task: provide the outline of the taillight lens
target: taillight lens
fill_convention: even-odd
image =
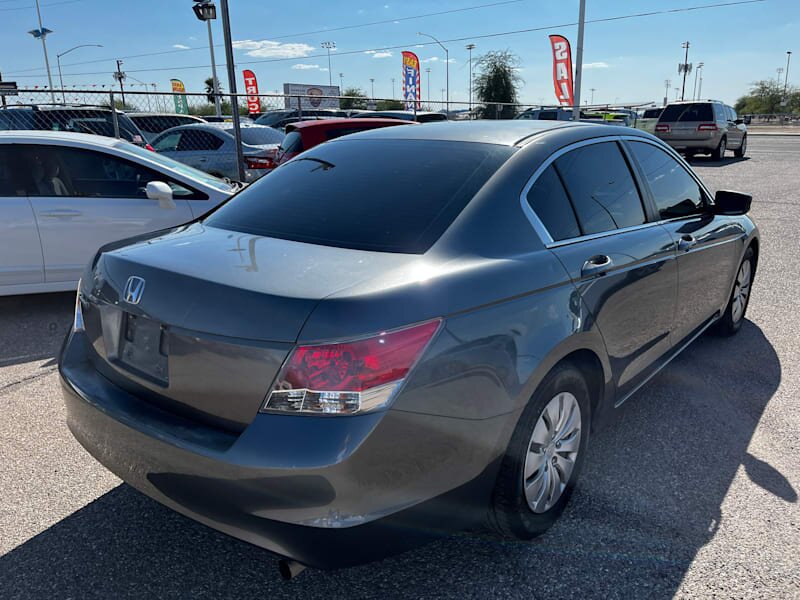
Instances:
[[[75,304],[73,326],[72,328],[73,332],[83,332],[85,329],[81,303],[81,288],[82,282],[80,279],[78,283]]]
[[[699,124],[697,127],[697,131],[717,131],[718,129],[717,125],[714,123],[707,123],[703,124]]]
[[[670,132],[671,130],[670,126],[667,124],[657,124],[655,128],[656,133],[657,132]]]
[[[152,145],[151,145],[148,143],[144,145],[147,150],[155,152],[155,150]]]
[[[297,346],[284,364],[274,386],[262,408],[262,412],[279,412],[285,414],[313,414],[346,415],[362,413],[386,407],[439,328],[442,320],[438,319],[411,327],[382,333],[357,340],[319,345]]]
[[[275,165],[271,157],[245,157],[246,168],[251,169],[272,169]]]

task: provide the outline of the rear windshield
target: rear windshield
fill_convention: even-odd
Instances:
[[[661,115],[662,111],[662,109],[646,109],[643,114],[643,118],[657,118]]]
[[[284,134],[270,127],[245,127],[241,128],[242,142],[249,145],[259,145],[280,144],[284,138]],[[233,134],[233,130],[229,128],[228,133]]]
[[[174,115],[149,115],[147,116],[132,116],[130,117],[141,130],[153,133],[160,133],[170,128],[188,124],[193,124],[199,122],[191,118]]]
[[[709,103],[695,103],[693,104],[676,104],[668,105],[663,111],[659,120],[662,122],[685,122],[708,121],[714,121],[712,105]]]
[[[486,144],[417,140],[344,139],[317,146],[292,161],[286,163],[244,190],[205,220],[207,225],[229,230],[308,243],[365,250],[405,253],[423,253],[430,248],[483,185],[514,150],[510,147]]]

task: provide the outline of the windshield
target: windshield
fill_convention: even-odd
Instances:
[[[194,180],[198,180],[203,183],[218,190],[228,192],[234,190],[235,186],[223,180],[174,160],[164,155],[158,153],[135,145],[122,142],[114,145],[116,147],[146,159]]]
[[[350,140],[344,139],[314,147],[294,160],[284,164],[246,189],[204,221],[210,226],[257,235],[330,246],[386,252],[425,253],[435,242],[502,163],[515,151],[510,147],[489,144],[415,140],[388,140],[372,139]]]
[[[284,138],[284,134],[270,127],[241,127],[241,134],[243,143],[250,145],[259,145],[280,144]],[[233,129],[227,129],[226,132],[233,134]]]

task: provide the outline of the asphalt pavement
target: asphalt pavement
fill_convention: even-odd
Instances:
[[[329,572],[308,570],[292,582],[281,582],[272,555],[179,516],[133,490],[99,465],[73,440],[65,425],[55,357],[71,319],[73,300],[71,293],[0,299],[0,598],[518,598],[800,598],[800,441],[800,320],[794,314],[800,302],[800,137],[753,136],[747,157],[717,163],[698,157],[692,165],[712,189],[737,189],[754,193],[752,213],[762,232],[761,256],[746,324],[735,338],[702,337],[620,409],[615,424],[594,436],[582,481],[560,522],[533,543],[509,543],[490,536],[459,535],[386,560],[351,569]]]

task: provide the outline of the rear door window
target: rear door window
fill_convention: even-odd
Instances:
[[[646,220],[640,196],[629,167],[616,142],[601,142],[575,149],[558,158],[554,163],[574,207],[582,233],[586,235],[644,224]]]
[[[527,195],[527,201],[549,233],[553,240],[557,241],[580,236],[580,230],[575,213],[555,167],[551,164],[539,177],[531,188]]]
[[[177,147],[177,151],[212,151],[221,147],[224,143],[224,141],[210,132],[192,129],[186,129],[181,131],[181,136]]]
[[[705,193],[695,179],[675,159],[662,149],[648,143],[632,141],[629,146],[644,175],[652,193],[661,219],[668,219],[693,215],[704,211],[707,204]]]
[[[503,162],[514,152],[514,148],[490,144],[419,140],[343,139],[316,146],[252,184],[208,217],[206,225],[229,230],[308,243],[365,250],[407,253],[424,253],[434,243]]]

